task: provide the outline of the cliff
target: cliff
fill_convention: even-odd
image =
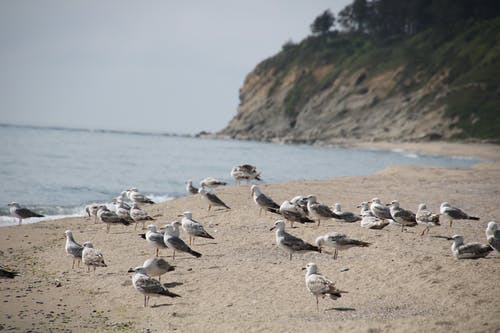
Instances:
[[[281,52],[259,64],[246,78],[240,92],[240,102],[236,115],[218,135],[233,138],[272,141],[316,143],[340,143],[346,141],[387,141],[458,140],[500,142],[500,18],[474,24],[451,36],[437,35],[431,30],[419,34],[405,40],[373,41],[362,35],[333,32],[323,36],[310,36],[298,44],[286,43]]]

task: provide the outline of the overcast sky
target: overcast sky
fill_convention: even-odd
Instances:
[[[351,1],[347,0],[261,0],[241,1],[231,0],[199,1],[55,0],[0,0],[0,123],[99,129],[111,129],[194,134],[203,130],[220,131],[236,113],[238,102],[238,91],[248,73],[261,61],[277,53],[287,40],[298,42],[310,34],[309,24],[327,8],[336,13]]]

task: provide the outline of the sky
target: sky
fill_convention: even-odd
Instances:
[[[238,94],[246,76],[261,61],[279,52],[283,44],[290,40],[297,42],[310,35],[310,23],[325,10],[329,9],[335,14],[348,4],[351,0],[259,0],[245,1],[227,0],[199,1],[148,0],[144,1],[114,0],[0,0],[0,123],[11,124],[96,129],[105,129],[184,134],[193,134],[203,131],[215,132],[223,129],[236,114],[239,101]]]

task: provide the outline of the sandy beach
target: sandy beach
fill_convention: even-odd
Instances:
[[[411,166],[393,166],[369,176],[293,182],[260,185],[261,190],[279,203],[296,195],[315,194],[320,202],[330,205],[340,202],[344,210],[358,212],[357,205],[376,196],[386,203],[397,198],[402,207],[416,211],[419,203],[425,202],[436,213],[441,202],[446,201],[481,219],[477,221],[456,221],[451,229],[446,224],[432,229],[429,235],[420,236],[423,227],[410,228],[405,232],[391,225],[382,230],[370,230],[359,227],[359,223],[344,223],[333,220],[323,222],[319,228],[311,224],[287,227],[287,231],[311,243],[319,235],[333,231],[344,232],[353,238],[373,243],[369,248],[354,248],[340,253],[337,261],[328,253],[295,254],[290,262],[286,253],[276,246],[275,234],[268,230],[280,216],[270,213],[260,215],[250,196],[250,185],[228,186],[214,191],[232,210],[209,210],[198,194],[146,207],[158,228],[178,218],[183,211],[190,210],[215,239],[197,239],[193,248],[204,255],[199,259],[180,253],[172,261],[172,250],[161,250],[159,254],[177,269],[162,276],[162,281],[181,298],[151,298],[149,308],[143,308],[143,296],[134,289],[127,270],[154,256],[155,250],[139,237],[133,226],[113,226],[107,235],[104,224],[94,224],[92,219],[81,217],[2,228],[0,238],[0,264],[21,274],[13,280],[0,280],[0,331],[27,332],[167,332],[418,332],[500,332],[500,284],[500,254],[492,252],[486,259],[458,260],[450,254],[451,241],[433,236],[463,235],[466,242],[485,242],[485,229],[488,222],[500,217],[500,162],[478,164],[469,169]],[[72,259],[66,256],[64,232],[70,228],[78,242],[92,241],[95,247],[102,250],[108,267],[89,273],[83,267],[71,269]],[[338,300],[320,299],[318,313],[315,299],[305,287],[303,266],[315,261],[320,271],[348,293]],[[188,240],[187,235],[181,231],[181,239]]]

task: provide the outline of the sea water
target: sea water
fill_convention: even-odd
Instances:
[[[17,224],[15,220],[9,216],[7,204],[14,201],[48,217],[44,219],[29,219],[22,223],[36,222],[59,217],[84,215],[84,205],[96,202],[109,203],[124,190],[135,187],[155,201],[159,202],[186,195],[185,182],[191,179],[196,187],[204,177],[212,176],[234,185],[229,171],[236,165],[245,163],[254,164],[261,173],[262,183],[271,183],[307,179],[325,179],[340,176],[368,175],[391,165],[402,164],[433,165],[452,167],[468,167],[481,160],[474,158],[437,156],[398,151],[371,150],[367,149],[332,147],[199,138],[164,134],[124,132],[100,130],[86,130],[0,125],[0,183],[2,187],[0,194],[0,226]]]

